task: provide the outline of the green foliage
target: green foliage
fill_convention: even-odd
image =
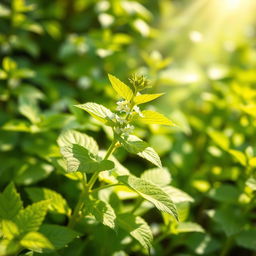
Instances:
[[[50,1],[40,0],[2,0],[0,4],[0,160],[0,256],[47,255],[57,256],[110,255],[149,255],[160,256],[200,255],[211,256],[246,255],[255,255],[256,163],[255,119],[256,115],[255,62],[255,1],[202,1],[182,1],[72,0]]]

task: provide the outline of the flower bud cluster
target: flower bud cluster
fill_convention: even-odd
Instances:
[[[129,80],[133,86],[135,91],[140,91],[145,89],[151,87],[149,80],[145,77],[143,75],[133,74],[129,79]]]

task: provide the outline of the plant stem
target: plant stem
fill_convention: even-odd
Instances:
[[[114,139],[111,144],[107,151],[105,156],[103,160],[107,160],[110,155],[114,152],[117,146],[116,145],[116,141],[117,143],[116,139]],[[98,177],[99,172],[95,172],[92,176],[88,183],[88,190],[90,191],[95,183]]]
[[[95,193],[101,190],[106,189],[110,187],[123,185],[124,184],[116,183],[114,184],[110,184],[103,186],[97,188],[91,191],[91,193]]]
[[[220,256],[224,256],[228,255],[230,249],[233,243],[233,239],[234,241],[233,237],[229,237],[229,239],[228,237],[225,243],[220,254]]]
[[[68,226],[69,228],[73,228],[79,216],[79,213],[84,203],[84,199],[85,195],[88,191],[87,190],[83,190],[80,195],[79,198],[78,202],[74,210],[74,214],[71,217],[69,221]]]

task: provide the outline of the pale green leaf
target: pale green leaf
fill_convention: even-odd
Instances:
[[[141,178],[150,182],[161,187],[168,185],[171,181],[171,177],[170,173],[167,168],[154,168],[146,170],[142,173]]]
[[[69,228],[57,225],[49,224],[43,224],[40,228],[39,232],[43,234],[44,236],[48,238],[48,239],[53,245],[56,250],[58,250],[64,247],[73,240],[77,237],[78,237],[79,233]]]
[[[172,186],[167,186],[162,189],[170,196],[170,197],[174,203],[192,202],[194,202],[194,199],[189,195],[183,191],[179,189]]]
[[[114,168],[114,164],[112,161],[108,160],[104,160],[100,161],[97,157],[91,154],[90,153],[87,149],[77,144],[72,144],[72,145],[64,147],[61,148],[61,152],[67,162],[67,171],[70,172],[75,172],[77,171],[89,173],[96,172],[113,169]]]
[[[3,256],[16,255],[20,248],[20,246],[15,240],[1,239],[0,240],[0,256]]]
[[[147,181],[136,177],[131,175],[125,175],[123,176],[118,176],[117,178],[120,182],[124,184],[136,192],[145,199],[152,203],[161,211],[166,212],[173,216],[178,220],[177,210],[175,205],[168,194],[161,188]]]
[[[71,210],[68,205],[66,200],[62,197],[62,195],[52,190],[45,188],[26,188],[26,192],[27,192],[30,198],[33,202],[36,202],[45,200],[49,200],[48,208],[49,210],[50,211],[62,214],[70,215],[71,211]]]
[[[38,232],[29,232],[21,239],[20,244],[25,248],[27,248],[31,250],[38,251],[40,252],[43,249],[52,249],[54,248],[51,242],[49,241],[47,237],[46,237],[42,234]]]
[[[18,227],[21,232],[21,233],[25,233],[34,231],[38,231],[38,230],[44,219],[47,212],[49,201],[42,201],[35,203],[26,207],[26,208],[21,210],[15,219],[15,223],[17,223]]]
[[[145,220],[138,216],[135,216],[129,213],[125,213],[117,216],[117,222],[120,227],[126,231],[144,247],[144,248],[149,249],[151,245],[153,238],[152,232]]]
[[[108,76],[112,86],[119,96],[120,96],[126,100],[129,101],[131,100],[133,96],[133,92],[131,88],[122,82],[117,78],[114,76],[110,74],[108,74]]]
[[[97,142],[94,139],[94,138],[87,135],[74,130],[69,130],[62,132],[60,136],[58,138],[58,145],[61,147],[70,146],[73,144],[77,144],[85,148],[90,152],[95,155],[97,154],[99,149],[98,148]]]
[[[13,219],[19,212],[23,207],[22,202],[20,196],[17,192],[13,183],[10,183],[0,195],[0,219]]]
[[[175,228],[175,232],[174,230],[175,233],[180,233],[195,232],[199,232],[203,233],[205,232],[204,230],[199,224],[191,222],[181,222],[180,224],[179,222]]]
[[[158,94],[142,94],[135,96],[133,100],[136,105],[137,105],[149,102],[163,95],[165,93],[160,93]]]
[[[159,113],[155,111],[149,110],[143,110],[142,113],[143,117],[139,117],[139,120],[144,123],[147,124],[156,124],[172,126],[176,126],[176,124],[162,114]]]
[[[254,191],[256,191],[256,178],[252,176],[253,177],[251,177],[246,181],[246,185],[252,189]]]
[[[109,204],[106,202],[100,200],[92,199],[87,199],[85,202],[83,210],[83,215],[86,216],[90,215],[94,217],[95,217],[96,220],[105,225],[113,229],[115,228],[115,222],[116,216],[114,211],[110,204]]]
[[[115,121],[116,115],[110,110],[102,105],[95,103],[88,102],[88,103],[77,105],[74,106],[88,112],[91,116],[100,121],[106,125],[113,126]]]
[[[130,136],[126,139],[122,138],[119,138],[121,143],[128,152],[139,155],[141,157],[149,161],[155,165],[160,168],[162,167],[161,161],[158,155],[153,148],[151,148],[148,144],[137,137],[133,135],[128,135]]]

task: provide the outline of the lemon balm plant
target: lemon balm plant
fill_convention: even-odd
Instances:
[[[71,173],[78,172],[82,174],[83,188],[76,206],[69,220],[69,227],[74,228],[85,216],[91,216],[97,221],[107,226],[112,229],[118,230],[120,228],[125,230],[144,247],[148,249],[150,248],[153,236],[148,224],[140,217],[135,214],[136,209],[146,200],[153,204],[158,210],[168,213],[174,220],[178,221],[178,216],[176,208],[170,194],[167,193],[163,187],[168,185],[169,180],[164,180],[168,173],[162,166],[161,161],[157,153],[144,141],[132,134],[134,127],[134,122],[139,121],[149,124],[160,124],[164,125],[175,126],[173,122],[163,115],[157,112],[149,110],[145,110],[141,111],[139,105],[154,100],[163,94],[141,94],[144,89],[149,87],[149,82],[145,77],[136,75],[131,77],[129,86],[122,82],[114,76],[109,75],[109,79],[113,88],[121,99],[117,104],[117,108],[115,113],[102,105],[91,102],[75,106],[86,111],[93,117],[112,129],[113,133],[113,139],[109,147],[105,152],[100,150],[96,142],[92,137],[74,130],[67,130],[62,133],[58,139],[59,146],[66,163],[67,172]],[[118,147],[122,147],[130,153],[136,154],[152,163],[156,168],[151,170],[148,174],[140,178],[133,175],[117,161],[113,154]],[[105,190],[118,191],[123,191],[134,191],[140,198],[135,206],[129,211],[122,212],[120,209],[116,209],[106,200],[102,200],[101,192]],[[96,184],[98,178],[101,182]]]

